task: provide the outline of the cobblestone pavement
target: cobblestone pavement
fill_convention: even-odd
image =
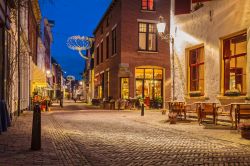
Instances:
[[[89,165],[115,165],[164,165],[168,166],[175,165],[250,165],[250,150],[249,145],[230,140],[226,141],[210,135],[200,134],[193,132],[189,129],[184,132],[162,122],[160,112],[146,113],[145,117],[140,117],[139,112],[133,111],[125,111],[121,112],[115,111],[91,110],[84,110],[80,103],[76,104],[71,107],[69,102],[63,110],[55,108],[49,113],[43,113],[42,119],[42,142],[43,150],[38,152],[29,151],[30,142],[31,120],[31,113],[26,113],[18,119],[13,127],[6,133],[0,135],[0,166],[4,165]],[[192,128],[199,130],[195,125],[188,125]]]

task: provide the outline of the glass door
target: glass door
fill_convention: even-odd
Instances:
[[[144,97],[143,92],[143,80],[136,80],[136,97]]]

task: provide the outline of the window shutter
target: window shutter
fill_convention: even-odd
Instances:
[[[224,62],[224,91],[229,90],[230,78],[230,59],[225,59]]]
[[[191,0],[175,0],[175,15],[186,14],[190,13],[191,9]]]

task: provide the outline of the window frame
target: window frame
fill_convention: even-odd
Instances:
[[[159,68],[153,68],[143,67],[139,67],[135,69],[135,85],[137,81],[140,82],[141,80],[142,84],[142,95],[143,99],[145,96],[144,92],[145,86],[145,81],[153,81],[154,86],[155,88],[155,82],[157,81],[161,83],[161,96],[163,99],[163,92],[164,84],[163,86],[164,80],[164,73],[163,69]],[[137,69],[142,70],[143,70],[143,78],[140,78],[136,77],[136,70],[139,70]],[[148,69],[153,70],[152,77],[153,78],[146,78],[146,70]],[[155,72],[156,74],[155,70],[161,70],[162,74],[162,78],[156,78],[155,76]],[[154,100],[157,96],[155,94],[155,89],[152,93],[153,97],[152,99]],[[135,86],[135,95],[136,93],[136,84]]]
[[[225,55],[226,54],[225,51],[227,50],[224,50],[225,48],[224,42],[227,40],[231,40],[239,36],[246,35],[246,39],[247,37],[247,32],[244,30],[230,35],[229,35],[226,37],[221,38],[221,60],[223,73],[221,75],[221,88],[221,93],[225,96],[229,96],[227,95],[226,95],[226,91],[230,91],[230,79],[231,69],[232,71],[230,64],[229,66],[229,73],[226,72],[226,60],[229,60],[229,65],[231,62],[232,58],[233,59],[235,60],[234,65],[235,63],[235,67],[232,67],[236,71],[234,72],[235,82],[237,78],[236,77],[240,75],[245,76],[246,81],[245,82],[243,81],[244,79],[243,77],[241,78],[242,80],[241,87],[242,91],[240,92],[240,96],[243,96],[247,94],[247,90],[243,91],[244,84],[247,84],[247,64],[245,64],[246,71],[245,75],[244,72],[241,74],[237,74],[237,70],[239,69],[237,63],[237,59],[241,57],[247,58],[247,50],[246,48],[245,53],[236,54],[230,52],[230,54],[227,58]],[[227,83],[229,84],[229,88],[227,90]],[[228,77],[226,74],[229,74],[229,78],[225,78]],[[246,41],[247,43],[247,40]],[[231,42],[230,43],[231,45]],[[229,82],[226,82],[227,81]]]
[[[110,38],[109,40],[109,35],[107,35],[106,38],[106,59],[109,59],[110,50],[109,49],[109,45],[110,41],[109,43]]]
[[[112,31],[112,56],[113,56],[117,54],[117,27],[115,27]]]
[[[158,52],[158,34],[156,29],[156,25],[155,23],[139,22],[138,23],[138,49],[139,51],[152,52]],[[156,47],[155,50],[149,50],[149,34],[155,34],[156,36],[155,43]],[[145,33],[146,35],[146,48],[145,50],[140,48],[140,33]],[[140,24],[146,24],[146,32],[140,32]],[[154,32],[156,33],[149,32],[149,25],[153,25],[156,31]]]
[[[120,77],[120,98],[123,99],[128,99],[130,96],[130,78],[128,77]],[[127,79],[128,83],[128,89],[127,87],[128,93],[128,98],[124,98],[124,96],[122,92],[123,88],[124,89],[123,85],[123,81],[121,80],[126,79]]]
[[[188,86],[188,90],[187,88],[188,94],[192,92],[196,92],[200,91],[201,93],[200,96],[204,96],[205,92],[205,49],[204,44],[199,44],[201,45],[192,46],[194,47],[188,48],[186,49],[187,53],[187,63],[188,71],[187,69],[188,78],[187,82]],[[195,90],[191,88],[193,87],[191,86],[195,81],[198,82],[198,85],[195,86],[201,87],[200,86],[200,80],[203,80],[203,90],[201,91],[196,87]],[[200,49],[202,49],[203,53],[203,61],[197,61],[197,51]],[[196,58],[195,56],[196,61],[195,64],[191,64],[191,53],[192,51],[196,51]],[[193,79],[192,68],[196,68],[196,79]],[[200,79],[200,67],[203,66],[203,79]]]
[[[100,53],[101,57],[100,61],[101,59],[101,63],[103,63],[104,59],[104,55],[102,54],[104,54],[103,41],[102,41],[100,46],[101,48],[101,52]]]
[[[153,9],[150,9],[149,5],[150,6],[149,4],[151,0],[142,0],[140,1],[141,3],[141,10],[144,11],[156,11],[156,0],[152,0],[153,2]],[[145,6],[143,6],[143,2],[146,1],[147,5]],[[145,7],[147,8],[144,8]]]
[[[97,46],[96,49],[96,66],[100,64],[100,60],[99,62],[100,58],[99,60],[100,56],[99,58],[100,54],[99,46]]]

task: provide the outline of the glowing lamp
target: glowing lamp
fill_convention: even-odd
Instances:
[[[157,25],[157,29],[158,33],[164,33],[166,28],[166,22],[164,22],[164,19],[161,15],[159,18],[159,23]]]

